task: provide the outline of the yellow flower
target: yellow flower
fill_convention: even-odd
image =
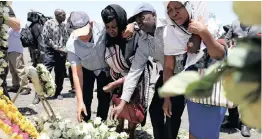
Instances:
[[[17,133],[13,133],[12,135],[12,139],[23,139],[23,138],[22,134],[18,135]]]
[[[17,133],[13,133],[12,135],[12,139],[16,139],[16,137],[18,134]]]
[[[2,95],[1,94],[1,89],[0,92],[0,110],[11,120],[13,124],[15,124],[19,126],[21,130],[29,134],[30,137],[38,138],[39,136],[39,134],[33,124],[19,112],[17,108],[6,96]],[[12,135],[12,139],[23,139],[23,137],[22,135],[12,134],[12,128],[8,125],[2,122],[4,121],[0,120],[0,129],[2,129],[6,134],[11,135]]]
[[[20,133],[20,135],[16,136],[16,139],[23,139],[23,137]]]
[[[3,110],[5,105],[6,105],[6,101],[2,99],[0,99],[0,109]]]
[[[12,128],[9,126],[5,124],[3,128],[2,129],[6,134],[10,135],[12,132]]]
[[[13,115],[13,113],[9,111],[6,113],[6,114],[9,119],[12,119]]]

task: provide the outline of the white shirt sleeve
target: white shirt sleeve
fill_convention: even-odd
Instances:
[[[167,25],[164,29],[163,34],[164,50],[164,54],[167,55],[178,55],[186,53],[185,48],[186,48],[186,44],[188,40],[189,38],[189,37],[182,34],[181,33],[180,31],[173,26],[169,25]],[[181,35],[184,35],[179,38],[183,40],[180,40],[177,38]],[[185,40],[187,40],[187,41],[182,41]],[[183,37],[185,38],[182,38]]]

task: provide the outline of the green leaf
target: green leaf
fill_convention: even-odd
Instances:
[[[261,96],[257,99],[258,100],[252,103],[241,104],[239,105],[239,109],[241,116],[241,121],[250,127],[253,128],[261,129]]]
[[[240,41],[236,47],[231,50],[229,50],[228,55],[227,61],[229,66],[240,68],[246,67],[252,65],[257,62],[260,61],[261,61],[261,47],[256,47],[257,45],[261,46],[259,45],[261,44],[252,42],[252,43],[245,39],[245,40]]]
[[[210,97],[212,94],[213,86],[220,78],[221,80],[222,75],[226,70],[229,67],[227,67],[225,62],[217,62],[209,67],[209,68],[205,70],[205,75],[198,81],[192,83],[187,87],[186,91],[186,95],[187,97],[202,98]]]
[[[240,104],[246,102],[251,102],[249,101],[253,98],[252,97],[248,99],[247,96],[249,96],[250,93],[256,91],[260,85],[260,81],[255,82],[245,81],[244,80],[240,81],[242,77],[241,72],[237,71],[234,72],[230,71],[231,72],[225,72],[223,76],[223,85],[225,92],[225,94],[224,95],[231,101],[235,104]]]
[[[176,96],[180,95],[184,95],[184,94],[186,91],[186,89],[189,84],[194,82],[200,80],[200,76],[198,72],[192,71],[187,71],[178,74],[170,78],[159,90],[159,96],[164,97]]]
[[[170,78],[163,86],[159,91],[161,97],[165,97],[181,95],[185,95],[186,97],[205,98],[211,96],[213,88],[214,83],[215,83],[219,80],[223,73],[226,66],[226,62],[219,63],[221,62],[219,62],[215,64],[206,69],[205,74],[202,78],[199,73],[194,71],[186,71],[178,74]]]

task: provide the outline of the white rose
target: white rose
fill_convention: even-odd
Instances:
[[[88,128],[89,128],[87,124],[83,122],[83,123],[80,124],[76,127],[79,131],[80,129],[81,134],[88,134],[88,130],[89,132]]]
[[[5,24],[2,24],[2,28],[5,30],[8,30],[9,26]]]
[[[71,138],[73,135],[73,129],[69,129],[67,132],[67,134],[66,134],[68,138]]]
[[[66,130],[63,130],[62,134],[62,138],[68,138]]]
[[[6,41],[2,41],[2,46],[6,48],[8,47],[8,42]]]
[[[121,132],[119,136],[121,139],[124,138],[128,138],[129,137],[127,133],[125,132]]]
[[[46,132],[41,132],[38,139],[50,139],[50,138]]]
[[[1,66],[4,68],[6,68],[8,66],[7,62],[3,61]]]
[[[8,13],[10,11],[8,7],[4,7],[3,9],[5,13]]]
[[[49,88],[47,91],[47,96],[53,96],[55,92],[54,89]]]
[[[50,82],[48,82],[45,84],[45,88],[49,88],[53,86],[52,85]]]
[[[91,135],[87,135],[82,139],[92,139],[92,136]]]
[[[102,120],[100,117],[96,117],[93,122],[95,126],[96,125],[100,125],[102,123],[101,119]]]
[[[108,132],[108,128],[105,124],[101,124],[99,128],[100,131],[104,132]]]
[[[56,130],[57,129],[59,128],[59,122],[54,122],[52,123]]]
[[[64,122],[60,122],[59,121],[58,126],[60,130],[64,130],[66,126],[66,123]]]
[[[116,127],[112,127],[114,128],[110,128],[109,131],[110,132],[115,132],[116,131]]]
[[[2,85],[3,81],[4,80],[0,79],[0,85]]]
[[[65,66],[66,64],[66,68],[69,68],[70,67],[70,63],[68,62],[66,62]]]
[[[0,56],[1,58],[5,56],[5,55],[1,50],[0,52]]]
[[[84,123],[83,125],[83,129],[86,130],[90,130],[94,129],[93,124],[91,123]]]
[[[35,116],[33,116],[33,120],[37,122],[39,122],[39,119]]]
[[[56,113],[56,117],[59,121],[60,120],[62,119],[62,115],[61,117],[59,113]]]
[[[50,125],[51,127],[52,123],[46,122],[45,124],[44,122],[44,127],[43,131],[47,131],[51,130]]]
[[[4,68],[0,68],[0,73],[4,71]]]
[[[49,72],[48,75],[49,79],[52,79],[53,82],[53,77]]]
[[[48,121],[48,116],[47,115],[43,115],[41,118],[42,121],[44,122]]]
[[[53,134],[54,136],[58,138],[61,137],[62,133],[61,134],[61,130],[55,130]]]
[[[41,74],[41,77],[42,81],[48,82],[49,80],[48,75],[44,74]]]
[[[47,131],[47,133],[49,137],[53,137],[54,130],[51,130],[51,129]]]
[[[76,128],[72,128],[68,130],[67,135],[69,138],[76,137],[80,135],[80,133]]]
[[[41,69],[39,70],[46,69],[46,67],[42,64],[37,64],[37,68]]]
[[[42,131],[44,127],[44,123],[43,122],[39,122],[37,128],[38,126],[38,129]]]
[[[114,136],[112,135],[107,138],[109,139],[117,139],[117,136]]]
[[[94,128],[92,131],[92,132],[94,136],[94,138],[99,137],[101,134],[98,128]]]
[[[73,128],[73,126],[71,122],[70,123],[66,123],[66,128],[71,129]]]

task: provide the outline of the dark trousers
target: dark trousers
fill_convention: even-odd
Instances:
[[[229,121],[233,123],[238,123],[239,119],[239,116],[238,107],[234,107],[236,108],[228,109],[229,114],[228,118],[228,122]]]
[[[3,89],[3,94],[9,98],[11,100],[10,96],[7,90],[7,80],[6,82],[8,71],[8,67],[4,68],[4,69],[3,73],[4,72],[1,76],[1,80],[2,78],[3,82],[1,86]]]
[[[97,113],[97,117],[101,117],[103,121],[107,119],[110,103],[110,94],[103,91],[103,87],[109,83],[109,81],[110,77],[107,77],[105,72],[102,71],[97,77],[94,72],[84,68],[82,68],[83,70],[83,100],[85,104],[87,111],[88,116],[85,116],[82,114],[84,118],[84,121],[86,121],[90,120],[91,116],[91,105],[93,97],[93,91],[95,79],[96,79],[97,83],[97,96],[98,102]]]
[[[162,138],[168,139],[173,138],[171,139],[176,139],[177,137],[181,122],[181,117],[183,113],[185,105],[185,100],[184,96],[171,97],[172,109],[172,114],[171,118],[166,117],[165,117],[164,113],[163,109],[162,111],[162,107],[164,100],[164,99],[159,97],[158,92],[158,88],[160,88],[163,84],[163,73],[164,72],[160,71],[160,76],[157,81],[155,85],[155,91],[149,110],[152,124],[153,128],[154,136],[155,139],[164,139]],[[165,119],[166,118],[166,121],[165,123]]]
[[[54,67],[55,76],[55,80],[56,88],[55,97],[56,97],[61,94],[62,88],[63,90],[63,85],[66,69],[65,63],[66,61],[66,55],[62,55],[59,53],[51,49],[48,49],[46,52],[44,62],[44,64],[50,73]]]
[[[69,72],[69,78],[71,86],[71,89],[74,89],[74,84],[73,79],[71,65],[68,70]]]

